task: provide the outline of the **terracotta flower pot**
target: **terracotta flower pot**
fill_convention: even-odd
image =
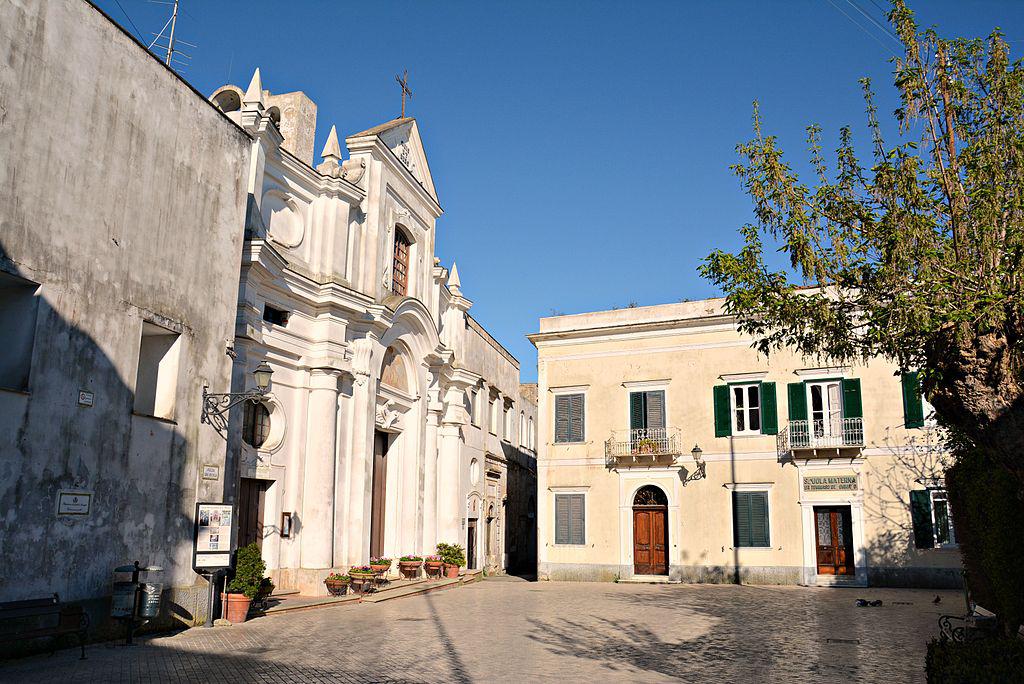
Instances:
[[[330,595],[333,596],[342,596],[346,594],[349,586],[349,581],[333,579],[325,579],[324,582]]]
[[[400,571],[403,577],[407,579],[416,579],[419,575],[419,570],[421,565],[421,561],[400,561],[399,566]]]
[[[445,578],[457,578],[459,575],[459,566],[455,565],[447,564],[444,566]]]
[[[440,577],[442,569],[443,563],[439,561],[427,561],[424,565],[425,570],[428,576],[436,577]]]
[[[390,569],[390,564],[371,564],[370,566],[373,571],[378,573],[386,571]]]
[[[251,599],[240,593],[222,593],[221,595],[223,610],[223,617],[233,624],[238,624],[246,621]]]

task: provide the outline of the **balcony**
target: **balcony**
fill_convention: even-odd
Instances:
[[[780,455],[787,455],[792,452],[823,449],[832,450],[862,448],[865,444],[863,418],[838,418],[829,421],[815,420],[793,420],[779,432],[777,442]]]
[[[681,440],[678,428],[654,428],[614,431],[605,444],[606,465],[610,467],[628,465],[655,465],[673,462],[681,452]]]

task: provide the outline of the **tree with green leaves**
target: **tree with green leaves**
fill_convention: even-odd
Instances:
[[[894,0],[889,18],[906,50],[894,63],[894,83],[900,95],[898,144],[886,144],[869,80],[862,80],[872,151],[868,163],[857,157],[850,127],[841,128],[834,164],[826,164],[819,125],[807,128],[812,182],[803,181],[787,163],[775,137],[765,134],[755,102],[754,139],[737,147],[741,161],[733,168],[754,205],[755,221],[742,228],[743,245],[736,254],[715,250],[701,265],[701,274],[726,292],[725,310],[738,318],[741,331],[753,335],[764,354],[785,346],[810,356],[846,363],[880,356],[894,360],[903,371],[920,370],[924,391],[942,422],[973,448],[981,448],[1024,483],[1024,271],[1024,70],[1020,61],[1011,61],[1009,48],[998,28],[986,39],[942,39],[932,30],[920,31],[903,0]],[[775,269],[764,256],[775,248],[789,260]]]

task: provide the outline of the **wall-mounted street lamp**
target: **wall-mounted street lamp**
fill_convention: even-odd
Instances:
[[[228,414],[231,408],[245,401],[257,401],[265,396],[270,385],[273,370],[266,361],[262,361],[253,371],[256,387],[245,392],[237,393],[208,393],[208,385],[203,387],[203,401],[201,419],[201,423],[208,423],[220,430],[226,430],[227,426]]]
[[[691,451],[691,455],[696,467],[695,473],[689,475],[684,479],[683,484],[694,481],[706,478],[706,464],[703,458],[703,451],[696,443]]]

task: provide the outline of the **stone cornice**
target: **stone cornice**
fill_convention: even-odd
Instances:
[[[626,323],[621,324],[559,331],[531,333],[525,337],[538,347],[548,342],[562,340],[584,340],[591,338],[606,336],[627,336],[634,333],[680,329],[695,329],[736,323],[736,317],[729,315],[712,315],[698,318],[690,318],[648,322]]]

